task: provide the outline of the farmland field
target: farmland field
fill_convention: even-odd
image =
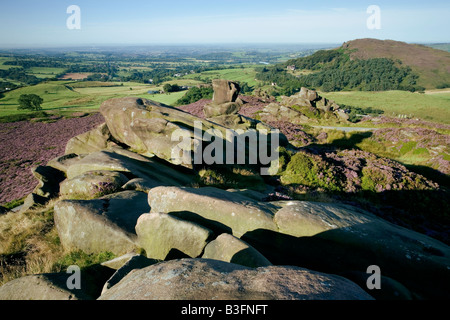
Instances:
[[[259,81],[255,80],[256,72],[253,67],[247,67],[245,68],[232,68],[228,69],[207,71],[203,72],[199,75],[198,74],[188,75],[183,78],[187,78],[185,79],[200,77],[200,79],[207,81],[218,78],[225,79],[233,81],[242,82],[247,82],[249,86],[255,86]]]
[[[54,77],[59,74],[63,73],[65,70],[64,68],[60,68],[40,67],[33,67],[31,68],[30,68],[28,73],[35,76],[39,78],[50,78]]]
[[[384,111],[386,115],[391,116],[403,115],[420,118],[425,120],[434,121],[441,123],[450,123],[450,92],[446,92],[430,94],[414,93],[403,91],[367,92],[351,91],[353,92],[336,92],[320,93],[325,97],[334,101],[338,104],[342,104],[360,107],[370,107],[380,109]]]

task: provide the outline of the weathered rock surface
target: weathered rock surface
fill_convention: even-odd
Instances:
[[[205,105],[204,110],[205,117],[212,120],[213,122],[218,116],[227,115],[236,115],[239,111],[241,106],[239,103],[235,102],[225,102],[227,103],[218,104],[218,105],[213,103],[211,104]]]
[[[238,98],[240,88],[238,84],[231,81],[221,79],[213,80],[213,86],[214,94],[212,102],[210,104],[206,104],[203,109],[204,114],[207,119],[213,122],[232,129],[242,129],[244,130],[256,127],[257,121],[238,114],[244,101]]]
[[[342,274],[351,270],[365,272],[369,265],[378,265],[381,269],[383,275],[394,279],[406,287],[418,297],[439,297],[448,296],[448,290],[439,280],[447,277],[450,263],[450,250],[445,244],[424,235],[392,224],[365,211],[350,206],[324,203],[315,203],[300,201],[277,201],[276,205],[284,207],[275,214],[274,218],[280,233],[258,230],[246,234],[243,239],[275,264],[288,264],[299,265],[319,271]],[[432,288],[426,283],[436,283]]]
[[[88,171],[72,179],[68,179],[62,182],[60,186],[60,194],[66,199],[77,199],[88,200],[98,198],[105,195],[115,193],[121,191],[123,185],[124,185],[129,181],[127,177],[120,172],[108,171]]]
[[[27,276],[10,281],[0,287],[0,300],[94,300],[100,296],[103,283],[111,276],[112,271],[107,268],[99,266],[94,266],[81,271],[80,276],[80,288],[69,289],[67,284],[74,284],[71,278],[72,273],[52,273],[32,275]]]
[[[223,232],[231,233],[236,236],[240,237],[247,232],[258,229],[273,230],[278,230],[273,220],[273,215],[277,208],[271,204],[261,203],[241,195],[210,187],[197,189],[193,188],[165,187],[157,187],[149,191],[149,204],[152,212],[171,213],[183,219],[194,221],[200,224],[204,225],[213,230],[219,229]]]
[[[109,251],[117,255],[121,255],[134,250],[138,247],[136,243],[136,239],[135,226],[140,215],[149,211],[150,209],[146,201],[147,194],[135,191],[125,191],[119,193],[107,196],[94,200],[62,200],[55,204],[54,215],[55,223],[62,245],[69,250],[82,250],[87,253],[97,253]]]
[[[0,287],[0,300],[76,300],[80,299],[79,294],[77,297],[77,290],[71,291],[67,289],[66,282],[69,275],[65,274],[48,274],[44,275],[32,275],[16,279],[9,282]],[[87,299],[87,297],[82,294],[81,299]]]
[[[51,160],[47,163],[47,166],[52,167],[64,173],[65,174],[67,174],[67,171],[70,166],[71,165],[76,162],[83,158],[86,155],[79,155],[72,153],[70,154],[66,154],[62,156],[55,158]]]
[[[132,255],[121,267],[117,269],[117,270],[107,281],[103,287],[101,295],[103,294],[112,287],[123,279],[126,275],[132,271],[137,269],[141,269],[160,262],[157,260],[149,259],[141,255]]]
[[[213,241],[209,243],[206,247],[202,258],[218,260],[237,264],[253,268],[273,265],[264,256],[252,247],[243,241],[229,234],[224,233],[219,236]]]
[[[213,99],[213,103],[219,105],[225,103],[232,102],[236,102],[240,91],[239,85],[235,82],[230,81],[221,79],[217,79],[212,81],[213,88],[214,92]]]
[[[116,145],[111,140],[111,135],[107,125],[104,123],[92,130],[77,136],[73,138],[67,143],[65,151],[66,154],[86,154],[106,149],[110,146]]]
[[[95,171],[115,171],[120,172],[131,177],[140,178],[144,180],[147,185],[183,185],[191,183],[194,177],[193,173],[186,170],[177,170],[168,164],[156,159],[141,157],[140,159],[132,158],[129,155],[119,154],[117,149],[112,149],[91,153],[80,160],[71,164],[67,170],[67,176],[69,180],[88,172]],[[139,156],[137,153],[135,156]]]
[[[334,102],[318,95],[316,91],[302,87],[298,93],[288,97],[283,95],[281,98],[281,102],[277,103],[273,102],[266,106],[258,116],[264,121],[288,121],[294,124],[302,124],[316,122],[320,119],[327,119],[339,123],[339,122],[346,123],[349,118],[348,114],[343,110]]]
[[[99,300],[326,300],[330,299],[343,300],[369,300],[373,298],[352,282],[342,277],[320,273],[297,267],[277,266],[270,266],[253,269],[216,260],[200,259],[181,259],[158,264],[132,272],[101,296]]]
[[[175,249],[193,258],[199,257],[203,251],[212,232],[209,230],[195,223],[183,220],[165,213],[158,213],[154,212],[150,214],[144,214],[139,217],[136,227],[136,232],[138,236],[138,244],[146,251],[147,257],[155,259],[164,260],[171,250]]]
[[[118,141],[127,145],[139,154],[150,156],[155,155],[161,159],[178,164],[179,159],[174,157],[172,153],[177,147],[179,148],[180,141],[172,141],[172,136],[175,132],[182,133],[195,140],[194,135],[195,122],[201,123],[204,130],[215,128],[224,130],[220,126],[201,119],[175,108],[152,101],[138,98],[127,97],[108,100],[101,105],[100,110],[105,119],[112,136]],[[192,166],[192,159],[185,159],[182,165]],[[187,152],[191,151],[192,147],[190,144],[185,147]]]

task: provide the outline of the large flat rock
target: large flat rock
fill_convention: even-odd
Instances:
[[[372,300],[370,296],[354,283],[342,277],[311,271],[303,268],[288,266],[271,266],[254,269],[220,261],[205,259],[183,259],[160,263],[132,272],[101,296],[99,300],[348,300]]]
[[[274,219],[279,229],[278,233],[257,230],[246,234],[243,240],[249,243],[275,264],[294,264],[320,271],[341,274],[352,271],[365,273],[369,265],[377,265],[381,270],[381,275],[394,279],[406,287],[419,298],[430,298],[449,297],[447,287],[441,280],[448,277],[450,262],[450,249],[444,243],[417,232],[398,226],[365,211],[348,205],[328,203],[316,203],[301,201],[279,201],[275,203],[282,208],[276,212]]]
[[[191,183],[194,178],[194,174],[187,169],[183,168],[178,168],[158,159],[148,158],[138,154],[119,148],[112,149],[95,152],[88,155],[77,161],[72,161],[67,169],[67,176],[69,180],[91,171],[113,171],[120,172],[132,178],[141,178],[147,186],[172,185],[185,185]]]
[[[203,225],[216,229],[221,229],[238,237],[240,237],[247,232],[258,229],[271,230],[278,230],[273,220],[273,215],[277,208],[275,206],[265,203],[261,203],[236,193],[210,187],[203,188],[173,187],[158,187],[149,191],[149,196],[148,200],[151,208],[151,212],[171,213],[188,220],[193,220]]]

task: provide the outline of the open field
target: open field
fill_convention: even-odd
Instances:
[[[28,74],[33,75],[39,78],[49,78],[54,77],[59,74],[63,73],[66,70],[63,68],[59,68],[39,67],[32,67],[31,69],[30,67]]]
[[[65,80],[71,80],[69,79],[76,80],[81,80],[85,79],[90,75],[93,73],[67,73],[65,74],[58,79]]]
[[[319,93],[328,99],[334,100],[338,104],[342,104],[360,107],[369,107],[382,109],[387,116],[392,116],[405,115],[446,124],[450,123],[450,93],[444,90],[440,93],[430,94],[413,93],[404,91],[367,92],[351,91],[353,92],[337,92]]]
[[[256,72],[254,67],[247,67],[243,68],[235,68],[219,70],[214,70],[202,72],[201,74],[193,74],[182,77],[185,79],[190,79],[198,77],[203,80],[208,81],[215,79],[223,79],[240,82],[247,82],[249,86],[254,86],[259,82],[255,80]]]

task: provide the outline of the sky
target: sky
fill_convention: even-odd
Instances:
[[[248,0],[194,0],[190,1],[170,0],[166,1],[142,0],[52,0],[0,0],[0,48],[11,48],[118,45],[185,44],[215,44],[232,43],[241,44],[264,43],[340,43],[359,38],[389,39],[413,43],[437,43],[450,42],[450,0],[390,1],[384,0],[356,1]],[[74,11],[66,12],[70,5],[77,5],[80,11],[78,16]],[[374,4],[379,10],[379,15],[367,9]]]

